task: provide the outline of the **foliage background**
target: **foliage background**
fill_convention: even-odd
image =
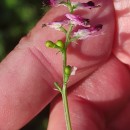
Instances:
[[[36,23],[44,14],[48,9],[48,7],[43,7],[42,5],[42,1],[32,0],[0,0],[0,61],[14,48],[21,38],[22,37],[27,34],[27,33]],[[46,128],[48,120],[49,106],[43,111],[29,123],[24,127],[20,130],[46,130]]]

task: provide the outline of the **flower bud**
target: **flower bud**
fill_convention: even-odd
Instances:
[[[51,41],[46,41],[45,43],[46,47],[53,48],[55,48],[55,44]]]
[[[68,66],[65,67],[65,73],[66,75],[70,75],[71,73],[71,69],[72,67],[68,65]]]
[[[57,46],[61,48],[64,48],[64,42],[63,44],[62,40],[58,40],[56,43]]]

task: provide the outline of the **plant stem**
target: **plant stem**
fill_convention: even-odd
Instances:
[[[64,112],[66,124],[67,130],[72,130],[70,118],[69,108],[68,105],[67,92],[67,84],[65,80],[65,70],[67,57],[66,52],[67,50],[66,47],[63,53],[63,83],[62,94],[61,92],[62,96],[63,104],[64,108]]]
[[[67,86],[65,83],[63,86],[62,92],[62,96],[64,108],[64,111],[66,123],[67,130],[72,130],[70,116],[68,104],[67,93]]]
[[[61,94],[62,94],[63,105],[64,107],[64,112],[66,124],[67,130],[72,130],[71,122],[70,117],[69,109],[67,95],[67,84],[65,72],[65,68],[67,65],[67,49],[68,45],[70,42],[71,41],[70,34],[72,30],[73,26],[74,25],[70,24],[69,29],[66,34],[66,40],[64,49],[62,53],[63,59],[63,85]]]
[[[70,25],[67,33],[66,34],[66,45],[65,43],[66,47],[67,47],[67,46],[71,41],[70,34],[72,30],[74,25],[70,23]]]

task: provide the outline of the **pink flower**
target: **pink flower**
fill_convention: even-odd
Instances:
[[[45,24],[43,24],[42,27],[49,26],[47,27],[53,28],[60,31],[62,26],[69,24],[68,23],[68,21],[66,20],[62,21],[52,22]]]
[[[72,2],[72,5],[74,9],[75,10],[88,8],[89,9],[93,8],[100,7],[100,5],[95,5],[95,3],[91,1],[90,1],[86,3],[74,2]]]
[[[95,34],[97,32],[101,30],[103,25],[99,24],[93,27],[91,27],[84,29],[80,29],[76,32],[74,32],[73,37],[76,37],[80,40],[86,39],[86,38],[90,37],[90,36]]]
[[[89,19],[84,18],[79,16],[79,15],[68,14],[64,15],[70,20],[70,22],[76,26],[76,25],[80,25],[85,27],[89,27],[90,26],[89,23]]]
[[[61,31],[61,27],[66,26],[64,25],[69,25],[70,22],[76,26],[79,25],[85,27],[90,27],[89,23],[89,19],[83,18],[77,15],[69,14],[64,15],[69,19],[67,19],[62,21],[52,22],[45,24],[43,24],[43,27],[47,26],[51,28],[53,28],[57,30]]]
[[[53,23],[48,23],[48,26],[51,28],[53,28],[57,30],[60,30],[60,26],[61,28],[63,24],[63,22],[51,22]]]

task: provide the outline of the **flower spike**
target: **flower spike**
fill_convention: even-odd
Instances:
[[[100,5],[96,5],[93,1],[86,0],[89,2],[83,3],[77,2],[73,2],[70,0],[43,0],[49,2],[50,2],[50,6],[56,6],[54,7],[64,6],[68,8],[68,12],[70,12],[66,14],[64,11],[64,18],[61,19],[61,21],[51,21],[48,23],[43,24],[42,27],[46,27],[46,26],[60,31],[64,33],[64,37],[63,35],[61,36],[60,37],[64,39],[63,41],[60,39],[55,42],[49,40],[45,42],[45,46],[48,48],[50,48],[58,50],[57,54],[60,52],[62,56],[62,82],[61,86],[58,82],[54,82],[54,83],[56,90],[60,92],[62,96],[63,105],[64,107],[64,111],[66,126],[66,130],[72,130],[71,120],[70,115],[68,103],[67,92],[68,84],[71,77],[77,73],[77,67],[69,65],[68,62],[68,52],[67,50],[70,44],[73,43],[78,43],[78,40],[83,40],[89,37],[93,37],[104,34],[102,33],[104,32],[99,30],[101,30],[103,26],[102,24],[98,24],[94,26],[93,27],[90,23],[90,20],[85,17],[80,16],[81,14],[80,12],[76,12],[78,15],[75,14],[74,11],[79,9],[90,9],[100,7]],[[54,32],[55,33],[54,36],[56,36],[56,33]]]

